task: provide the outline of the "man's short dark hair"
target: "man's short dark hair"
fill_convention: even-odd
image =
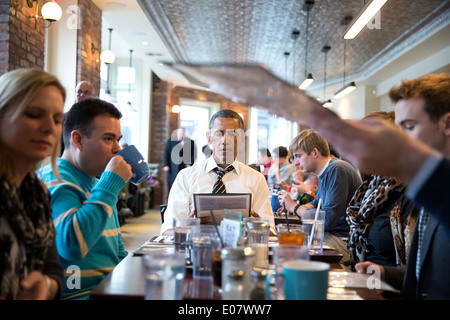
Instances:
[[[121,119],[122,115],[120,111],[112,104],[97,98],[89,98],[74,104],[66,114],[63,124],[63,136],[64,144],[66,149],[70,146],[71,132],[74,130],[78,130],[83,134],[89,137],[93,130],[92,123],[95,118],[100,115],[108,115],[116,119]]]
[[[209,124],[209,129],[210,129],[214,126],[214,122],[216,118],[220,117],[224,118],[228,118],[237,119],[239,124],[240,129],[244,130],[244,122],[242,118],[238,113],[233,110],[229,109],[222,109],[214,114],[211,118]]]

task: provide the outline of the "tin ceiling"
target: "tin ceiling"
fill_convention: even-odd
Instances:
[[[338,83],[344,81],[344,70],[347,81],[373,73],[393,57],[449,23],[450,17],[450,0],[389,0],[381,10],[378,17],[373,21],[371,29],[367,27],[353,40],[343,40],[342,37],[347,27],[343,22],[346,17],[356,18],[364,6],[366,1],[360,0],[316,0],[309,13],[309,21],[307,29],[307,12],[304,8],[305,0],[138,0],[144,12],[169,50],[175,61],[190,63],[254,63],[263,64],[276,75],[291,83],[299,85],[305,77],[305,63],[307,59],[306,72],[311,73],[316,80],[323,81],[325,74],[325,54],[322,49],[326,45],[331,47],[326,57],[326,75],[327,81]],[[293,37],[293,31],[299,31],[298,38]]]

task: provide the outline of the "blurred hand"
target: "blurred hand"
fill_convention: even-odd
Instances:
[[[260,217],[259,214],[255,213],[257,212],[251,211],[250,214],[251,217],[259,218]]]
[[[164,172],[169,172],[170,171],[170,167],[166,166],[164,166],[163,169]]]
[[[297,203],[290,197],[288,193],[283,191],[279,193],[278,198],[279,202],[282,207],[285,207],[286,211],[291,212],[293,212],[293,210],[295,207]]]
[[[283,189],[288,189],[289,187],[289,186],[286,181],[282,180],[280,184],[280,188]]]
[[[357,263],[355,266],[355,271],[358,273],[367,273],[369,267],[373,267],[378,268],[380,272],[380,276],[381,280],[385,281],[385,271],[383,267],[384,266],[379,265],[369,261],[364,261],[366,262]],[[368,272],[371,273],[373,272]]]
[[[312,118],[310,126],[317,129],[347,160],[363,172],[388,176],[395,176],[401,180],[406,184],[410,183],[414,176],[432,153],[432,149],[419,141],[411,138],[397,127],[393,124],[375,117],[361,121],[344,120],[336,118],[330,114],[324,118],[323,114]]]
[[[311,191],[304,183],[300,181],[298,184],[293,185],[293,189],[296,189],[297,194],[303,195],[304,194],[310,194],[311,192]]]
[[[196,210],[192,210],[194,211],[188,213],[188,217],[191,218],[195,218],[196,212]]]
[[[122,177],[125,182],[128,182],[132,175],[131,165],[126,162],[121,155],[116,155],[109,161],[105,169],[105,171],[111,171],[117,174],[121,177]]]
[[[49,294],[48,286],[43,274],[38,271],[32,271],[27,277],[20,282],[21,287],[21,291],[18,297],[19,300],[45,300],[48,298]]]

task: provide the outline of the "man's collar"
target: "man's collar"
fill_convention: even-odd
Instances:
[[[212,156],[207,159],[206,168],[206,173],[208,173],[213,170],[215,169],[213,168],[219,167],[216,162],[213,156]],[[238,161],[236,160],[234,160],[232,164],[229,165],[233,165],[235,170],[238,175],[240,174],[239,169],[240,171],[238,164],[237,166]]]
[[[320,177],[326,169],[331,161],[332,158],[330,158],[326,163],[318,175]]]

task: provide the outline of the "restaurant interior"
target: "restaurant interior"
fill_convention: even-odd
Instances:
[[[188,136],[196,142],[198,160],[205,159],[201,149],[207,142],[205,134],[210,116],[222,109],[233,109],[243,118],[246,129],[246,164],[257,163],[258,148],[267,147],[270,151],[281,145],[288,147],[291,140],[304,128],[297,119],[284,117],[258,105],[246,105],[221,95],[191,78],[171,68],[170,64],[218,64],[261,65],[282,81],[299,88],[343,119],[358,120],[373,112],[392,111],[394,107],[388,96],[388,91],[404,79],[410,79],[433,73],[450,73],[450,0],[411,1],[407,0],[387,0],[357,35],[347,36],[347,32],[371,1],[367,0],[257,0],[51,0],[16,0],[0,5],[0,75],[16,68],[38,67],[56,75],[68,91],[64,111],[69,110],[75,100],[75,87],[81,80],[91,81],[99,98],[114,104],[123,114],[121,121],[123,143],[136,146],[150,166],[152,176],[134,209],[139,211],[138,217],[150,209],[159,211],[161,205],[167,204],[169,190],[165,173],[162,169],[165,143],[179,127],[184,127]],[[139,288],[136,292],[120,286],[122,281],[104,283],[93,295],[98,299],[142,299],[144,283],[136,276],[127,280],[130,287]],[[334,292],[338,297],[370,299],[385,299],[378,292],[359,290],[357,294]],[[59,17],[44,17],[43,5],[49,2],[57,2],[63,14]],[[144,271],[140,261],[133,261],[123,273],[141,275]],[[200,299],[217,299],[216,292],[209,292]],[[132,218],[126,218],[122,227],[132,226]],[[194,297],[197,289],[194,284],[188,289]]]
[[[331,101],[329,108],[345,119],[360,119],[371,112],[394,110],[387,96],[388,90],[403,79],[413,78],[429,73],[449,72],[449,2],[439,0],[423,1],[389,0],[370,23],[354,39],[346,40],[342,37],[350,24],[360,13],[368,1],[361,0],[277,1],[226,1],[226,5],[219,1],[127,0],[58,0],[62,13],[60,20],[52,23],[33,16],[46,1],[13,1],[10,8],[3,4],[3,16],[18,20],[17,24],[21,28],[2,28],[2,70],[14,69],[18,66],[39,66],[57,75],[68,90],[65,109],[69,109],[75,98],[75,85],[82,80],[90,80],[101,98],[113,102],[120,107],[125,116],[122,122],[125,143],[136,145],[148,162],[162,165],[165,140],[181,125],[188,126],[188,135],[198,140],[197,149],[207,143],[204,133],[199,134],[195,121],[207,119],[218,109],[231,108],[241,114],[249,132],[247,158],[248,163],[256,162],[257,148],[262,147],[275,148],[279,142],[269,130],[282,130],[283,145],[287,145],[299,130],[295,119],[286,119],[267,113],[261,106],[246,106],[225,98],[191,82],[179,73],[164,65],[164,62],[261,64],[278,77],[293,85],[299,86],[310,74],[314,80],[305,92],[323,103]],[[160,188],[155,189],[154,203],[158,205],[167,202],[167,188],[161,175]],[[334,96],[336,92],[352,83],[356,84],[356,90],[339,99]],[[112,64],[101,62],[101,53],[109,48],[115,58]]]

